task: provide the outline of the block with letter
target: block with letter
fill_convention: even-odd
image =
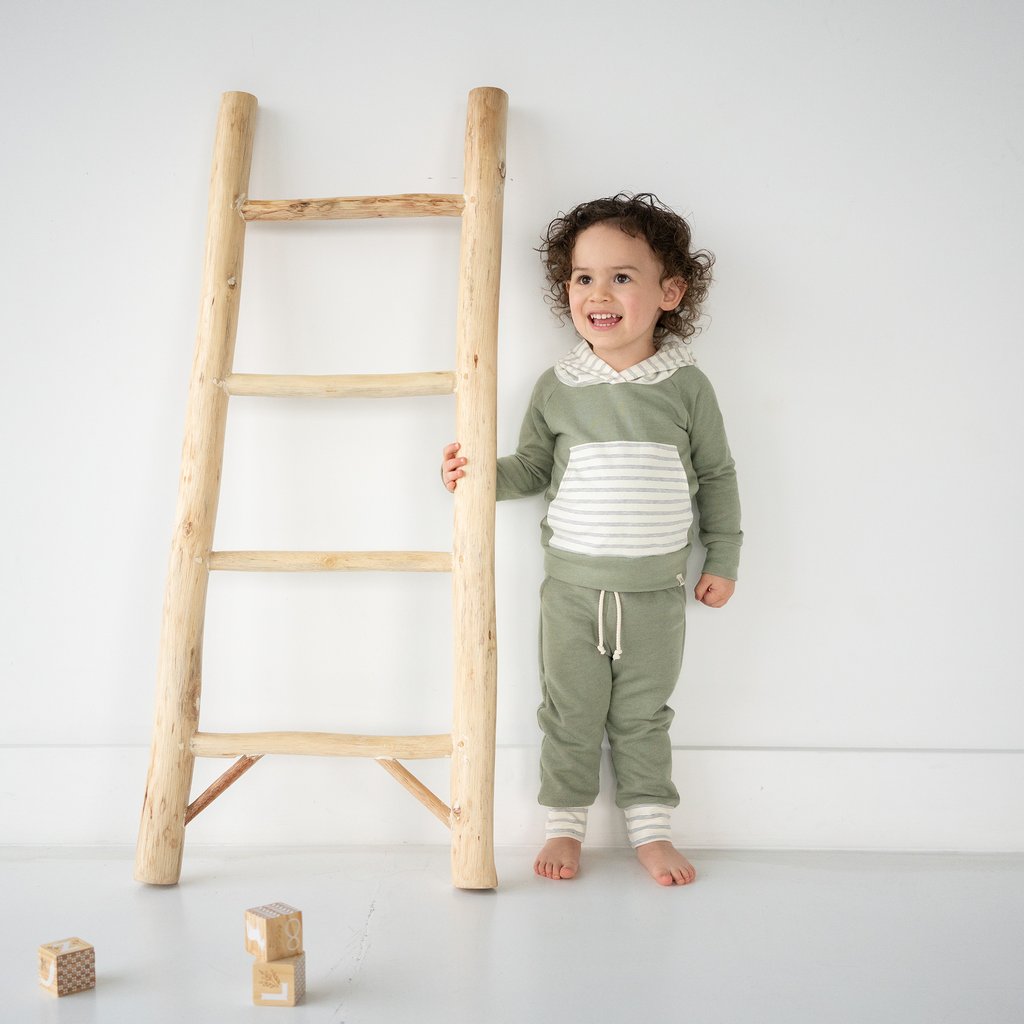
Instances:
[[[39,946],[39,981],[43,987],[59,996],[66,995],[94,988],[96,983],[94,946],[79,938],[73,937]]]
[[[303,952],[302,915],[300,911],[286,904],[278,902],[247,910],[245,916],[246,938],[246,950],[260,961],[271,961],[294,957]]]
[[[296,956],[272,961],[256,961],[253,966],[253,1001],[255,1005],[272,1006],[294,1006],[301,1002],[306,993],[306,967],[305,952]]]

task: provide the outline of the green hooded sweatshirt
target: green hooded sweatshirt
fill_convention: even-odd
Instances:
[[[497,460],[497,499],[504,500],[544,492],[549,507],[541,525],[546,574],[567,583],[599,590],[652,591],[678,586],[683,582],[694,529],[694,505],[699,513],[699,537],[707,552],[703,572],[736,580],[742,535],[735,469],[714,391],[687,348],[675,339],[666,341],[653,356],[620,372],[611,368],[582,341],[536,383],[515,454]]]

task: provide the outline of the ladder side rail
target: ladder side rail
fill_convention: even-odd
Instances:
[[[242,274],[245,224],[236,207],[248,188],[257,100],[247,93],[224,93],[218,117],[210,186],[206,244],[198,330],[188,399],[176,518],[163,608],[153,740],[136,854],[135,879],[152,884],[175,884],[179,878],[183,853],[186,810],[195,762],[190,743],[197,729],[201,682],[203,628],[208,580],[207,556],[211,548],[220,484],[228,396],[217,383],[230,373],[234,352]]]
[[[497,887],[493,851],[493,806],[497,672],[494,579],[494,534],[496,475],[496,388],[497,332],[507,111],[508,97],[500,89],[484,88],[470,92],[465,143],[465,205],[462,224],[456,350],[456,436],[474,471],[461,481],[453,499],[453,549],[452,553],[454,648],[451,856],[453,883],[458,888],[477,889]]]

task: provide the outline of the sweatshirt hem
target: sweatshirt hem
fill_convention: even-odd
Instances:
[[[546,547],[544,565],[546,575],[562,582],[594,590],[618,591],[623,593],[660,591],[684,585],[690,546],[664,556],[655,556],[659,564],[653,567],[649,558],[636,559],[637,566],[625,566],[617,559],[603,559],[587,555],[585,563],[561,556],[557,549]]]

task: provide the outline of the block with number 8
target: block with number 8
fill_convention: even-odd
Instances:
[[[297,956],[303,952],[302,915],[300,911],[284,903],[274,903],[247,910],[245,914],[246,950],[260,961],[273,961]]]

